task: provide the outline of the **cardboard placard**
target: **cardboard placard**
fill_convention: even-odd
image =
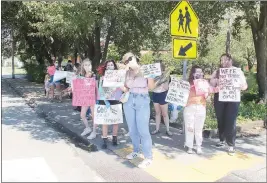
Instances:
[[[73,80],[72,81],[72,86],[73,92],[72,105],[75,106],[91,106],[95,104],[96,102],[96,82],[94,78],[78,78]]]
[[[198,96],[204,96],[209,93],[210,89],[209,90],[210,86],[207,80],[205,79],[196,79],[193,81],[194,83],[196,94]]]
[[[241,69],[239,68],[220,68],[219,83],[219,101],[238,102],[240,102],[241,97],[240,94],[240,77]]]
[[[106,106],[107,105],[100,105],[96,104],[94,108],[94,124],[102,124],[109,125],[123,123],[123,117],[122,108],[122,104],[111,105],[108,109]]]
[[[160,63],[156,63],[152,64],[144,65],[141,67],[141,70],[143,74],[144,78],[153,78],[157,76],[160,76],[162,74],[161,69]]]
[[[190,86],[189,82],[183,80],[177,79],[179,78],[172,77],[171,83],[169,84],[169,88],[165,101],[171,103],[182,106],[186,106],[190,91]]]
[[[124,86],[125,81],[126,77],[126,70],[106,70],[105,73],[103,81],[103,87],[119,87]]]
[[[56,70],[53,78],[53,82],[59,81],[67,77],[67,71],[62,71]]]

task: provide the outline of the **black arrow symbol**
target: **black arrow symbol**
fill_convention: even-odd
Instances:
[[[192,48],[192,43],[190,42],[189,44],[184,47],[182,45],[179,51],[178,55],[182,56],[186,56],[186,52],[191,48]]]

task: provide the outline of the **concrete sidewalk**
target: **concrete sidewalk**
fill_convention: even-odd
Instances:
[[[247,174],[243,172],[248,171],[253,174],[260,170],[254,167],[262,167],[266,162],[266,132],[258,138],[241,138],[237,140],[237,152],[235,156],[228,156],[226,149],[217,149],[213,146],[217,141],[213,139],[204,139],[203,144],[203,155],[191,154],[187,154],[183,146],[184,142],[184,136],[178,129],[172,128],[173,136],[169,137],[165,134],[166,130],[163,124],[160,128],[161,134],[152,137],[153,143],[153,152],[154,160],[152,165],[143,171],[161,181],[190,182],[224,181],[234,172],[243,170],[242,174]],[[44,97],[43,85],[31,83],[23,79],[5,79],[1,81],[7,82],[18,94],[25,97],[26,101],[35,108],[36,112],[47,119],[47,121],[60,124],[84,143],[88,145],[94,150],[98,150],[107,153],[111,152],[123,158],[130,152],[132,148],[129,137],[125,136],[127,132],[125,124],[120,124],[118,137],[119,145],[116,147],[112,146],[110,141],[107,150],[102,150],[101,127],[97,129],[98,135],[96,139],[89,141],[80,135],[84,128],[79,112],[74,111],[70,100],[66,99],[61,103],[53,102],[49,102]],[[130,162],[136,166],[143,158],[138,158]],[[155,129],[155,125],[151,120],[150,129],[151,131]],[[246,181],[251,179],[242,177],[242,180]],[[266,173],[263,179],[266,180]]]

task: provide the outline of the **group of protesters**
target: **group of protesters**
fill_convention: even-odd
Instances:
[[[86,78],[97,81],[95,85],[91,85],[94,87],[96,99],[92,105],[81,106],[80,115],[85,127],[81,135],[83,136],[90,135],[86,138],[91,139],[96,138],[96,132],[97,124],[94,123],[94,115],[95,105],[105,106],[107,109],[114,105],[122,105],[133,147],[133,151],[125,157],[130,160],[139,156],[141,142],[142,152],[145,158],[139,165],[140,168],[146,168],[151,164],[153,159],[152,152],[152,140],[151,135],[156,135],[160,134],[160,125],[162,116],[166,127],[166,135],[172,136],[169,126],[168,103],[166,99],[172,78],[168,75],[164,77],[166,69],[162,61],[160,63],[162,74],[160,83],[155,76],[145,77],[141,71],[141,66],[139,58],[131,52],[124,54],[120,63],[120,69],[126,70],[124,86],[117,87],[113,88],[112,95],[107,98],[102,96],[105,89],[103,85],[104,76],[107,70],[118,70],[118,64],[113,60],[108,60],[97,69],[97,76],[92,70],[92,63],[88,58],[83,60],[81,64],[75,64],[70,71],[75,72],[76,78]],[[194,153],[194,138],[196,143],[196,154],[202,154],[202,133],[206,116],[206,103],[208,96],[214,93],[214,104],[218,125],[219,138],[220,140],[215,146],[219,148],[225,146],[225,142],[227,143],[229,156],[235,154],[236,122],[240,101],[220,101],[219,92],[222,86],[220,83],[220,68],[234,68],[232,57],[228,54],[223,54],[220,58],[219,67],[211,76],[209,80],[205,79],[202,68],[196,65],[192,66],[188,81],[190,87],[188,99],[183,111],[185,138],[184,146],[189,154]],[[59,81],[54,81],[53,77],[56,71],[56,66],[54,62],[47,69],[47,76],[45,86],[48,94],[50,89],[53,96],[55,87],[59,91],[60,85]],[[151,132],[149,131],[150,111],[150,104],[151,98],[154,104],[156,129]],[[204,80],[208,86],[208,90],[204,94],[199,94],[196,90],[195,80]],[[239,85],[234,87],[238,90],[247,90],[247,83],[244,74],[240,69]],[[102,124],[102,135],[103,143],[102,148],[107,148],[108,144],[108,124]],[[117,139],[119,124],[113,124],[112,143],[115,147],[118,144]],[[93,128],[91,129],[86,116],[90,110],[93,123]],[[65,91],[70,95],[73,91],[70,83]],[[150,99],[149,92],[153,92]],[[178,106],[174,104],[175,108]]]

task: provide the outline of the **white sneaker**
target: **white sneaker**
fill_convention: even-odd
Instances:
[[[84,136],[88,134],[92,131],[90,127],[86,128],[85,128],[83,132],[82,131],[81,136]]]
[[[189,154],[193,154],[193,152],[192,148],[188,148],[187,153]]]
[[[230,146],[228,149],[228,154],[232,156],[235,155],[235,151],[234,147]]]
[[[95,138],[96,138],[96,132],[93,131],[87,138],[87,139],[91,140]]]
[[[201,147],[197,147],[197,151],[196,149],[197,154],[202,154],[203,152],[202,153],[202,148]]]
[[[131,153],[126,156],[126,158],[129,160],[131,160],[139,156],[138,153],[134,152]]]
[[[138,166],[140,168],[144,168],[142,169],[146,168],[152,164],[152,160],[150,159],[146,159],[142,161]]]

